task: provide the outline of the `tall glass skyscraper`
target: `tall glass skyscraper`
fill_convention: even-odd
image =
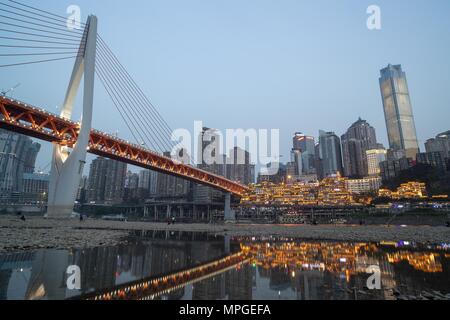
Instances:
[[[315,154],[315,141],[314,137],[305,135],[304,133],[296,132],[293,138],[293,153],[297,155],[299,151],[301,153],[302,171],[299,175],[306,174],[312,174],[316,173],[315,162],[314,164]]]
[[[419,149],[416,130],[407,81],[405,73],[402,70],[401,65],[389,65],[381,70],[380,85],[383,102],[386,123],[390,147],[393,151],[404,151],[407,157],[415,159]]]
[[[343,167],[342,158],[341,143],[340,138],[333,132],[326,132],[322,130],[319,133],[319,155],[322,167],[321,173],[323,178],[333,175],[339,174],[343,175]]]

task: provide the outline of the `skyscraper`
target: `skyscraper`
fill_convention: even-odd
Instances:
[[[112,204],[117,204],[123,202],[125,181],[127,170],[127,165],[121,162],[100,157],[92,161],[88,181],[88,201],[92,202]]]
[[[315,141],[314,137],[306,135],[302,133],[295,133],[293,140],[293,151],[300,151],[301,153],[302,171],[299,175],[306,174],[304,175],[311,174],[316,174],[316,168],[314,160],[315,158]]]
[[[305,134],[297,132],[294,136],[293,139],[293,149],[298,150],[299,150],[305,153],[305,152],[314,153],[315,143],[314,137],[305,135]]]
[[[230,150],[230,156],[227,160],[226,171],[226,178],[247,185],[255,182],[255,165],[251,163],[251,156],[249,152],[242,149],[238,147],[233,148],[235,149]]]
[[[302,151],[297,149],[293,149],[291,152],[291,162],[293,165],[294,171],[292,175],[298,176],[302,175],[303,171],[303,162]]]
[[[380,85],[383,103],[390,148],[396,151],[403,150],[408,158],[415,159],[419,149],[416,130],[406,75],[402,70],[401,65],[389,65],[381,70]]]
[[[446,158],[450,157],[450,129],[449,131],[439,134],[435,138],[429,139],[425,144],[427,154],[428,153],[434,152],[438,152],[442,153],[443,157]]]
[[[13,192],[22,192],[23,173],[34,173],[35,161],[40,148],[40,144],[34,142],[28,137],[1,129],[0,130],[0,190],[2,193]]]
[[[198,168],[218,175],[225,176],[226,174],[226,156],[222,154],[218,154],[218,148],[221,144],[221,137],[220,132],[216,129],[212,129],[204,127],[202,132],[198,137],[198,149],[199,154],[206,155],[209,159],[202,158],[202,163],[198,164]],[[217,202],[221,202],[223,199],[223,193],[207,186],[196,184],[193,189],[193,194],[194,202],[203,204]]]
[[[107,159],[106,158],[98,157],[91,162],[88,181],[87,194],[87,198],[89,202],[100,203],[104,201],[104,194],[105,188]]]
[[[321,130],[319,133],[319,154],[322,170],[321,169],[322,178],[334,175],[343,173],[342,156],[340,138],[333,132],[326,132]]]
[[[108,160],[108,164],[106,169],[105,192],[105,203],[110,204],[118,204],[122,203],[124,196],[125,181],[127,172],[127,164],[125,163],[113,160]]]
[[[174,201],[175,200],[185,200],[189,195],[191,186],[190,182],[184,179],[162,173],[158,172],[155,177],[150,179],[156,181],[156,190],[155,197],[161,199]],[[170,152],[165,152],[163,156],[170,157]]]
[[[342,150],[344,170],[344,174],[346,177],[357,178],[362,178],[368,176],[368,165],[366,151],[377,147],[377,142],[375,130],[368,122],[359,118],[347,131],[341,138],[342,144]]]

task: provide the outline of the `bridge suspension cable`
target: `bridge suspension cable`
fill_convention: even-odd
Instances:
[[[138,131],[141,131],[140,136],[147,138],[145,145],[151,145],[154,149],[161,153],[167,152],[171,152],[175,145],[171,138],[172,131],[167,123],[164,119],[133,79],[103,39],[99,35],[98,40],[98,54],[97,65],[104,70],[107,70],[108,75],[112,77],[110,83],[115,84],[116,92],[122,96],[122,100],[126,109],[121,112],[126,114],[130,113],[132,118],[136,120],[132,126]],[[192,160],[188,154],[191,164]]]
[[[130,118],[130,114],[125,110],[123,103],[123,98],[117,95],[118,91],[114,88],[114,84],[109,79],[107,75],[105,70],[101,66],[97,65],[96,68],[96,73],[103,85],[107,93],[115,106],[121,117],[125,123],[136,142],[145,141],[141,134],[141,130],[138,130],[134,118]],[[155,147],[152,145],[153,149]]]
[[[3,9],[0,9],[4,12],[17,16],[24,18],[41,21],[42,22],[46,23],[48,25],[52,25],[56,27],[60,28],[64,27],[64,24],[67,24],[67,19],[61,20],[56,19],[44,16],[44,15],[37,13],[32,12],[18,7],[6,4],[4,2],[0,2],[0,6],[7,7],[8,9],[1,8]],[[75,33],[84,33],[80,30],[75,29],[71,30]],[[17,11],[11,11],[11,9],[15,10]],[[27,15],[30,14],[34,15],[33,16]],[[38,16],[40,18],[34,17],[34,16]],[[53,21],[47,21],[49,20],[55,20]]]
[[[0,56],[2,59],[0,63],[0,68],[52,62],[78,58],[82,53],[85,46],[85,36],[83,30],[72,30],[67,28],[66,21],[63,17],[52,17],[50,13],[21,3],[13,0],[6,0],[9,2],[0,1],[0,39],[4,40],[0,46],[5,51],[0,51]],[[23,61],[24,60],[16,60],[25,57],[39,57],[39,59]],[[30,42],[30,46],[25,44]]]
[[[109,75],[112,77],[112,81],[116,86],[116,91],[123,96],[123,100],[128,108],[125,112],[132,114],[133,118],[137,118],[143,127],[139,126],[142,131],[144,136],[146,136],[153,147],[160,152],[171,151],[172,147],[157,131],[160,130],[161,126],[153,117],[151,113],[144,109],[144,105],[142,101],[130,85],[129,79],[117,68],[117,64],[112,61],[110,55],[104,51],[104,48],[101,44],[98,48],[98,59],[97,64],[107,70]]]
[[[67,28],[67,18],[14,0],[1,0],[0,5],[0,33],[0,38],[6,41],[0,45],[6,52],[0,51],[0,57],[3,63],[0,63],[0,68],[43,63],[77,58],[81,56],[85,46],[85,30]],[[143,92],[103,39],[98,35],[97,44],[97,54],[96,73],[112,101],[137,143],[144,145],[161,154],[172,151],[177,142],[171,141],[172,130],[165,120]],[[6,61],[2,59],[17,59],[26,57],[39,57],[39,59],[26,61]],[[84,29],[86,23],[80,23],[79,26]],[[183,155],[188,157],[192,164],[191,155]]]
[[[67,18],[63,16],[47,11],[38,8],[32,7],[34,6],[27,5],[15,0],[8,0],[9,2],[14,3],[21,6],[28,8],[46,15],[54,17],[59,18],[60,22],[62,20],[67,21]],[[86,24],[81,22],[80,23],[81,26],[86,26]]]

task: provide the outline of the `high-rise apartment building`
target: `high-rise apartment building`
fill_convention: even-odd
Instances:
[[[222,145],[220,140],[221,136],[217,130],[204,127],[198,138],[198,144],[199,150],[197,151],[203,155],[201,164],[198,164],[198,168],[222,176],[226,176],[226,156],[217,152],[221,151],[213,147]],[[193,198],[194,202],[204,204],[223,201],[224,195],[222,192],[206,186],[195,184],[193,188]],[[204,157],[205,153],[208,158]]]
[[[151,186],[151,189],[151,194],[156,198],[173,201],[176,200],[187,200],[190,193],[191,187],[191,183],[185,179],[179,178],[159,172],[154,174],[152,173],[150,178],[152,186],[155,185],[155,190],[154,194]],[[163,156],[170,157],[170,152],[165,152]]]
[[[249,152],[238,147],[233,148],[235,149],[230,150],[230,156],[227,160],[226,169],[226,178],[247,185],[255,182],[255,165],[251,163],[251,156]]]
[[[401,65],[393,65],[389,64],[387,67],[381,70],[380,85],[386,123],[390,147],[393,151],[404,150],[407,158],[416,159],[416,156],[419,151],[419,147],[414,119],[406,76],[405,72],[402,71]]]
[[[149,170],[141,170],[139,173],[139,182],[138,187],[139,189],[150,190],[151,180],[151,171]]]
[[[345,177],[358,178],[362,178],[368,176],[368,165],[366,151],[377,147],[377,142],[375,130],[366,120],[359,118],[347,131],[341,138],[344,172]]]
[[[87,195],[87,201],[94,203],[101,203],[104,201],[104,197],[106,177],[106,171],[107,163],[108,159],[100,157],[98,157],[91,162],[88,180]]]
[[[0,192],[4,193],[15,192],[22,192],[23,188],[23,181],[24,173],[34,174],[36,158],[40,149],[41,145],[32,141],[29,137],[0,129]]]
[[[117,204],[123,202],[124,194],[125,182],[127,171],[127,165],[121,162],[100,157],[93,160],[91,164],[88,182],[87,198],[89,202],[112,204]]]

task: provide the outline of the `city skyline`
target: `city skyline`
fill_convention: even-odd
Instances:
[[[95,1],[81,0],[0,0],[0,234],[0,300],[163,301],[170,306],[164,312],[179,317],[277,316],[282,309],[272,307],[271,301],[330,300],[450,300],[450,89],[450,43],[445,41],[450,33],[449,0],[435,0],[431,4],[418,0],[315,0],[246,0],[211,1],[201,0]],[[201,306],[209,300],[225,301],[215,306]]]
[[[327,3],[323,18],[312,21],[308,13],[319,11],[319,4],[287,2],[273,14],[267,14],[270,3],[259,3],[265,10],[255,10],[254,3],[224,5],[219,8],[194,2],[191,9],[178,2],[175,10],[164,4],[153,2],[143,4],[139,14],[133,9],[133,18],[128,25],[117,25],[118,15],[128,18],[132,12],[116,1],[109,6],[80,0],[83,17],[92,11],[100,17],[99,32],[109,41],[119,57],[150,96],[173,129],[181,127],[190,129],[194,120],[201,119],[207,125],[218,129],[243,127],[282,128],[281,137],[282,161],[288,161],[292,133],[299,131],[316,137],[320,127],[340,135],[360,116],[368,121],[377,130],[380,142],[388,146],[378,82],[379,70],[389,64],[401,64],[407,73],[421,150],[427,140],[448,129],[445,122],[450,96],[445,89],[450,68],[446,53],[449,47],[439,40],[449,27],[443,13],[450,4],[444,1],[434,3],[431,7],[421,4],[378,2],[382,12],[382,30],[369,32],[365,24],[367,3],[355,5],[347,2],[341,5]],[[14,93],[14,97],[41,105],[54,112],[63,100],[58,92],[65,90],[68,82],[66,69],[70,70],[70,64],[60,63],[48,64],[50,70],[43,76],[40,66],[32,67],[36,75],[26,76],[26,69],[6,70],[8,82],[0,81],[0,88],[8,88],[18,83],[23,83]],[[114,119],[106,123],[101,115],[110,111],[111,103],[100,87],[95,98],[94,122],[103,130],[114,132],[119,128],[121,137],[129,137],[129,133]],[[211,36],[222,29],[233,21],[237,25],[229,27],[245,30],[241,36],[233,37],[233,32],[226,33],[222,43]],[[47,165],[51,146],[45,143],[37,164],[41,168]],[[54,88],[39,87],[37,76],[59,79]],[[56,4],[47,4],[49,10],[64,14],[69,2],[61,1]],[[427,22],[426,29],[421,22],[427,12],[432,12],[437,18]],[[352,48],[359,57],[358,61],[346,56],[347,47]],[[129,42],[134,51],[122,49],[117,40]],[[394,18],[400,10],[405,18],[402,23]],[[223,47],[232,45],[240,49],[233,53]],[[187,21],[195,16],[200,21],[190,26]],[[426,68],[422,66],[423,56],[430,58]],[[201,23],[208,23],[211,30],[201,30]],[[406,41],[400,45],[393,40],[400,36]],[[184,49],[182,54],[174,48],[178,43]],[[260,59],[249,59],[257,50]],[[188,116],[176,117],[186,110],[190,111]],[[280,52],[286,61],[282,62],[276,58]],[[139,19],[146,14],[155,19]],[[149,59],[136,59],[146,53]],[[268,48],[267,39],[276,44]],[[239,110],[243,117],[232,116]],[[243,19],[253,10],[247,22]],[[145,44],[137,39],[148,38]],[[314,72],[312,68],[325,71],[320,73]],[[135,60],[140,60],[141,66],[137,67]],[[268,26],[263,26],[262,21],[268,21]],[[198,70],[197,75],[192,73],[193,68]],[[322,54],[328,50],[335,54]],[[218,111],[224,116],[215,117]],[[263,69],[267,76],[261,77]],[[188,74],[194,78],[187,81]],[[176,26],[169,24],[176,20]],[[182,24],[188,28],[178,28]],[[419,35],[411,39],[411,34]],[[318,37],[324,41],[314,41]],[[352,73],[346,76],[351,67]],[[251,114],[252,122],[247,120]]]

